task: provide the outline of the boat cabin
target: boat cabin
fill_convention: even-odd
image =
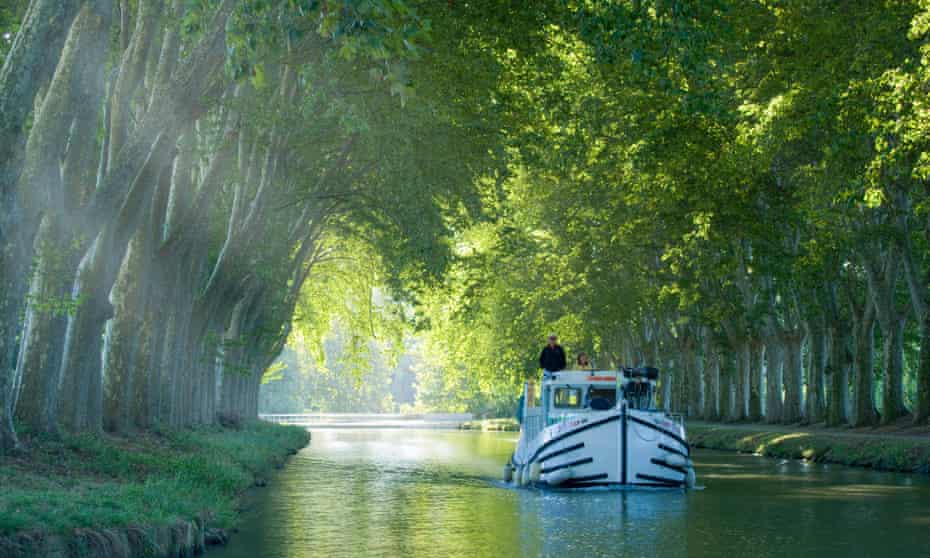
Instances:
[[[625,368],[619,371],[597,370],[567,370],[545,373],[537,401],[536,382],[526,382],[524,389],[524,407],[522,414],[525,428],[532,431],[538,431],[545,427],[573,417],[582,416],[593,411],[604,411],[612,409],[625,399],[630,409],[651,410],[655,408],[656,381],[659,373],[653,368]]]

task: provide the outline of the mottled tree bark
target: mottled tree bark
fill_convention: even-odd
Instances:
[[[33,112],[40,91],[50,79],[56,68],[69,29],[81,3],[76,0],[37,0],[31,2],[0,72],[0,453],[13,449],[19,444],[13,426],[15,391],[19,383],[17,372],[18,339],[22,326],[21,318],[28,287],[29,261],[33,240],[24,221],[25,216],[15,187],[19,180],[23,159],[24,140],[28,121]]]
[[[824,406],[823,379],[827,356],[827,337],[822,317],[818,316],[809,321],[808,330],[810,366],[807,367],[807,387],[805,403],[806,407],[804,422],[810,424],[822,422],[824,418]]]
[[[143,325],[145,292],[149,287],[148,283],[150,252],[147,247],[149,240],[145,238],[144,226],[136,234],[131,242],[110,296],[114,314],[112,319],[107,322],[104,347],[103,376],[104,426],[106,430],[114,432],[125,432],[133,426],[132,406],[137,377],[134,367],[137,363],[137,353],[141,339],[139,334]]]
[[[726,409],[725,415],[726,421],[736,421],[739,413],[738,406],[739,408],[735,376],[738,374],[738,357],[728,353],[724,353],[722,375],[723,383],[721,407]]]
[[[930,332],[928,326],[930,322],[930,267],[924,265],[922,270],[919,261],[915,261],[915,250],[912,242],[910,217],[913,213],[913,203],[905,189],[892,193],[892,197],[899,209],[897,220],[901,233],[897,240],[901,251],[905,277],[920,335],[919,356],[916,374],[916,389],[913,416],[914,424],[922,424],[930,421]],[[925,215],[922,224],[922,232],[925,242],[930,242],[930,215]],[[930,184],[923,182],[923,193],[926,197],[930,193]]]
[[[703,382],[704,374],[705,376],[704,368],[706,364],[702,354],[695,350],[692,353],[692,363],[691,367],[692,371],[689,381],[691,386],[690,391],[689,416],[697,418],[703,418],[706,394],[706,388]]]
[[[734,390],[734,405],[733,414],[730,420],[743,421],[747,419],[748,403],[749,394],[748,390],[749,386],[749,369],[751,360],[750,347],[748,340],[740,338],[734,358],[734,372],[733,376]]]
[[[825,373],[829,381],[829,397],[827,401],[826,420],[828,426],[838,426],[847,423],[847,412],[849,400],[849,370],[852,364],[852,357],[849,350],[850,336],[850,328],[847,321],[840,313],[835,286],[831,286],[828,299],[828,333],[831,341],[829,358]]]
[[[17,367],[17,374],[22,380],[21,392],[17,398],[16,415],[32,432],[53,432],[57,429],[58,409],[58,385],[63,343],[66,327],[71,279],[77,266],[72,264],[73,257],[67,245],[60,241],[65,236],[60,218],[47,215],[42,220],[36,242],[36,254],[37,266],[33,274]]]
[[[770,337],[765,349],[766,365],[766,394],[765,417],[767,423],[774,424],[782,421],[782,376],[784,356],[783,346],[776,337]]]
[[[874,356],[874,335],[875,317],[874,306],[869,302],[855,325],[855,348],[854,369],[855,381],[853,413],[852,425],[857,427],[874,425],[878,423],[878,414],[876,408],[874,396],[874,372],[873,368]]]
[[[785,357],[783,371],[783,379],[785,395],[782,411],[782,422],[786,424],[799,423],[802,419],[802,387],[803,379],[802,350],[803,335],[798,333],[789,333],[784,336]]]
[[[916,399],[914,411],[914,422],[917,424],[922,424],[930,422],[930,311],[924,311],[922,318],[922,323],[920,329],[920,350],[916,378]]]
[[[760,340],[754,339],[749,343],[749,364],[748,368],[749,376],[748,405],[748,411],[747,418],[751,421],[756,422],[762,420],[762,371],[764,359],[764,346]]]
[[[930,421],[930,311],[923,312],[923,323],[920,329],[920,358],[917,363],[917,384],[916,403],[914,406],[914,422],[918,424],[923,424]]]
[[[110,122],[107,161],[107,169],[115,162],[118,153],[124,146],[130,133],[131,105],[143,82],[142,78],[162,7],[162,2],[158,0],[139,0],[135,26],[119,67],[119,74],[114,84],[110,107]]]
[[[60,421],[63,427],[73,432],[102,430],[102,406],[100,365],[102,345],[102,326],[112,313],[107,298],[109,289],[102,288],[107,245],[104,232],[93,243],[81,262],[73,290],[73,298],[80,303],[69,318],[66,333],[61,368],[60,402],[61,412]]]
[[[898,418],[907,414],[907,409],[904,403],[903,388],[903,349],[905,318],[901,317],[882,327],[883,341],[883,366],[885,373],[883,377],[882,408],[881,423],[886,424],[894,423]]]
[[[710,336],[708,332],[705,336],[704,347],[705,361],[704,374],[706,390],[705,395],[703,416],[704,420],[708,420],[715,421],[720,419],[720,409],[719,405],[720,397],[720,370],[719,355],[717,349],[708,338]]]
[[[907,413],[903,397],[903,331],[907,313],[898,309],[895,297],[896,286],[899,278],[899,259],[894,245],[886,246],[881,257],[866,258],[865,262],[866,266],[869,288],[883,340],[883,386],[881,420],[882,424],[891,424]]]
[[[58,64],[59,57],[72,22],[81,4],[80,0],[34,0],[30,4],[17,35],[0,71],[0,194],[8,192],[19,179],[15,163],[18,158],[17,151],[21,149],[28,118],[33,109],[37,95],[43,85],[49,81]],[[101,2],[104,11],[108,2]],[[4,238],[0,228],[0,241]]]
[[[44,119],[65,120],[60,113],[71,106],[71,124],[68,136],[51,142],[31,139],[27,148],[27,165],[23,177],[24,181],[45,180],[44,184],[24,183],[22,187],[47,191],[47,205],[35,243],[36,268],[33,273],[31,291],[27,300],[26,321],[18,363],[17,376],[22,378],[23,388],[18,414],[33,430],[50,432],[56,430],[57,412],[57,389],[66,324],[71,282],[80,260],[80,239],[75,239],[71,227],[75,215],[93,187],[96,162],[94,143],[85,139],[94,136],[97,130],[103,89],[103,70],[107,46],[105,31],[109,21],[108,14],[94,13],[86,6],[76,19],[61,60],[69,69],[57,71],[33,132],[37,134],[55,134],[61,131],[57,123],[46,127]],[[47,149],[56,150],[55,142],[66,141],[64,162],[57,176],[45,175],[31,167],[42,165],[55,168],[56,161],[48,159]]]

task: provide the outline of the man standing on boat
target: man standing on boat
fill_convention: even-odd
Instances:
[[[562,370],[566,368],[566,356],[562,347],[558,344],[556,334],[549,334],[548,343],[543,349],[539,359],[539,364],[542,369],[550,372],[554,372]]]

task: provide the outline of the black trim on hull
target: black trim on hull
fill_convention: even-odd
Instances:
[[[611,482],[603,481],[575,482],[575,483],[569,481],[561,485],[553,487],[558,489],[565,488],[582,488],[589,487],[610,486],[614,486],[618,487],[622,484],[614,481]]]
[[[580,484],[588,483],[592,481],[600,481],[608,478],[608,474],[606,473],[577,477],[570,479],[563,483],[555,486],[559,488],[569,488],[576,487]]]
[[[551,452],[551,453],[541,457],[537,460],[540,464],[547,460],[560,455],[583,448],[585,444],[583,442],[562,449]]]
[[[650,462],[661,467],[664,467],[671,470],[687,475],[687,470],[683,467],[672,465],[660,460],[655,458],[651,458]]]
[[[628,482],[628,413],[626,407],[624,406],[622,417],[622,434],[621,442],[622,446],[621,451],[621,484],[626,485]]]
[[[637,473],[636,476],[637,478],[652,482],[657,483],[663,484],[667,486],[677,487],[681,487],[685,484],[683,480],[681,481],[669,478]]]
[[[631,483],[631,486],[642,487],[664,488],[673,489],[683,489],[685,485],[681,484],[653,483],[647,482],[637,482],[635,483]]]
[[[689,456],[690,454],[690,447],[688,443],[678,435],[668,430],[662,428],[654,424],[634,416],[630,416],[630,419],[637,423],[657,431],[671,438],[682,445]]]
[[[659,448],[668,452],[679,455],[687,459],[690,456],[678,449],[660,443],[658,446]]]
[[[561,464],[549,468],[541,469],[540,473],[543,474],[552,472],[558,470],[575,466],[593,463],[593,457],[586,457],[588,458],[579,459],[574,461]]]
[[[570,483],[565,483],[565,485],[561,485],[550,487],[554,489],[567,488],[605,487],[615,487],[650,488],[679,489],[684,488],[681,486],[662,483],[638,482],[634,482],[623,485],[622,483],[614,481],[592,481],[590,482],[580,482],[566,486]]]
[[[525,465],[533,463],[542,452],[542,451],[555,444],[565,439],[582,432],[601,425],[621,419],[619,412],[618,414],[610,416],[604,419],[588,423],[574,430],[567,432],[549,440],[540,446],[528,460],[523,464]]]

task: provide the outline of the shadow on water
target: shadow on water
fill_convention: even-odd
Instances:
[[[741,557],[815,556],[819,557],[930,556],[930,482],[925,478],[712,452],[695,452],[699,482],[707,487],[702,491],[595,491],[574,492],[508,488],[497,480],[517,438],[512,434],[416,430],[342,430],[315,430],[311,446],[296,456],[266,490],[259,492],[231,546],[210,555],[222,558],[394,557],[495,557],[540,556],[563,557]]]

